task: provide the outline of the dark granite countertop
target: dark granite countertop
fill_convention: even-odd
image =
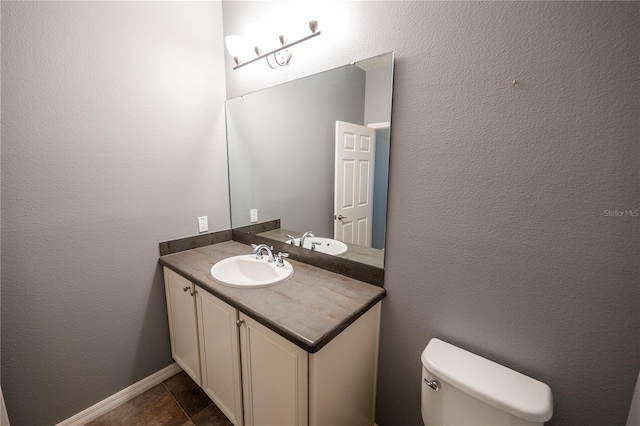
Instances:
[[[384,297],[387,293],[383,288],[369,284],[293,260],[289,260],[295,270],[292,277],[284,282],[270,287],[247,289],[228,287],[215,282],[210,274],[211,267],[217,262],[227,257],[252,253],[249,246],[233,241],[228,241],[160,257],[160,263],[201,287],[310,353],[315,353]]]

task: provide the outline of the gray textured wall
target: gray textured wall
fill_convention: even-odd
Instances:
[[[396,52],[387,249],[385,280],[388,296],[384,302],[376,421],[382,426],[420,424],[420,354],[430,338],[438,337],[549,383],[555,395],[553,425],[625,424],[638,372],[639,356],[639,217],[606,217],[604,210],[640,210],[639,153],[639,3],[527,2],[327,2],[316,11],[323,35],[297,47],[288,69],[274,72],[258,64],[233,72],[227,56],[227,92],[229,97],[391,50]],[[267,2],[223,2],[224,27],[227,34],[249,22],[300,11],[295,5]]]
[[[2,2],[2,385],[12,426],[53,424],[62,421],[171,363],[162,274],[157,262],[159,241],[197,234],[197,216],[208,215],[211,231],[229,228],[224,109],[225,96],[220,2]]]

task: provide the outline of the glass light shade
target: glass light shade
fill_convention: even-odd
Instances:
[[[286,44],[292,40],[291,33],[292,21],[288,13],[283,13],[271,22],[272,32],[271,30],[272,39],[277,44],[273,47],[280,47]]]
[[[246,38],[242,36],[236,35],[230,35],[225,37],[225,42],[227,49],[229,53],[234,59],[237,65],[243,61],[253,58],[252,57],[252,50]]]
[[[319,28],[319,24],[317,20],[312,19],[308,19],[305,17],[290,21],[283,25],[280,30],[280,34],[287,34],[289,42],[305,37],[317,32]]]
[[[245,26],[245,33],[250,45],[253,49],[256,55],[260,55],[264,49],[266,44],[266,39],[268,36],[268,32],[267,28],[263,25],[252,23]]]

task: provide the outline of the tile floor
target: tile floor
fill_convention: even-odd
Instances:
[[[232,426],[232,424],[203,391],[185,372],[181,372],[90,422],[86,426]]]

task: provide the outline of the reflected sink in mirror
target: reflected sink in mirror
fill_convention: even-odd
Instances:
[[[309,248],[307,241],[315,239],[326,239],[327,242],[337,242],[346,246],[346,251],[339,254],[329,254],[332,256],[347,259],[359,263],[383,269],[384,250],[375,249],[368,247],[341,242],[331,238],[327,237],[314,236],[305,238],[305,248]],[[278,227],[270,230],[265,230],[255,234],[257,236],[266,238],[269,241],[275,241],[287,243],[294,237],[297,246],[297,242],[303,233],[297,231]],[[319,257],[330,253],[317,251]]]
[[[340,255],[347,252],[348,248],[345,243],[333,239],[321,237],[305,237],[303,248],[311,249],[323,253],[333,255]],[[292,244],[296,246],[300,246],[300,238],[295,238],[295,239],[287,241],[288,244]]]
[[[291,264],[285,260],[283,266],[277,266],[275,262],[269,263],[266,255],[261,259],[257,259],[255,255],[241,255],[224,259],[218,262],[212,267],[210,272],[213,279],[217,282],[226,286],[241,288],[254,288],[265,287],[281,283],[290,278],[293,273],[293,268]]]

